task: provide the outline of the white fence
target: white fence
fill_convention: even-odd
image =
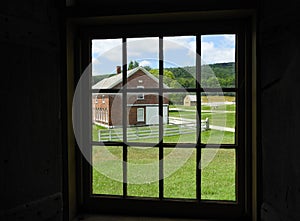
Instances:
[[[159,127],[157,125],[153,126],[129,127],[127,130],[127,140],[135,140],[140,139],[157,138],[159,135]],[[167,127],[169,126],[164,127],[163,136],[174,136],[186,134],[191,134],[196,133],[196,124],[194,123],[186,123],[184,124],[179,124],[175,125],[169,124],[171,126]],[[114,128],[116,129],[108,129],[98,130],[98,141],[119,141],[123,140],[123,130],[119,128]],[[209,129],[209,120],[207,117],[205,120],[201,120],[201,131],[204,131]]]

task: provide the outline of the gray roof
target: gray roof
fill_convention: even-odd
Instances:
[[[117,74],[111,77],[107,78],[106,78],[98,82],[94,85],[93,84],[92,89],[110,89],[122,82],[122,74]],[[128,71],[127,72],[127,78],[128,78],[138,71],[140,70],[144,72],[147,76],[151,78],[158,83],[158,79],[145,69],[142,67],[137,67],[133,69]],[[164,87],[167,88],[169,87],[164,84]]]
[[[197,99],[196,95],[188,95],[185,97],[189,97],[190,101],[195,101],[196,103]]]

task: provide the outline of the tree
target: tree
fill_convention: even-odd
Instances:
[[[152,68],[149,66],[143,66],[144,69],[148,71],[150,71]]]
[[[130,61],[128,65],[128,70],[130,70],[135,68],[139,66],[139,63],[136,61]]]
[[[167,70],[164,70],[163,73],[163,83],[170,87],[170,86],[174,84],[173,82],[175,79],[174,75],[171,71]],[[159,70],[157,69],[150,69],[152,70],[148,71],[156,77],[159,78]]]

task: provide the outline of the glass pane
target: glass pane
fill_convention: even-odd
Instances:
[[[93,39],[92,42],[92,75],[91,84],[93,89],[113,89],[120,88],[122,79],[121,75],[122,59],[122,39]]]
[[[201,196],[202,200],[224,200],[235,201],[236,199],[236,154],[234,149],[226,149],[206,148],[202,148],[201,165],[202,172],[201,179]]]
[[[131,142],[141,142],[154,143],[158,143],[159,135],[159,104],[158,106],[159,98],[158,93],[145,93],[141,87],[141,92],[137,93],[127,93],[127,120],[128,124],[127,135],[127,140]],[[165,110],[168,106],[167,100],[165,102]],[[167,121],[167,117],[164,117],[165,121]]]
[[[201,38],[201,86],[204,88],[232,88],[236,87],[235,78],[236,80],[235,61],[235,52],[236,48],[235,39],[235,34],[220,34],[216,35],[202,35]]]
[[[169,198],[184,198],[195,199],[196,197],[196,150],[193,148],[186,149],[180,148],[169,148],[164,150],[164,172],[165,176],[164,185],[164,197]]]
[[[196,143],[197,137],[196,133],[197,129],[196,127],[197,117],[197,110],[196,112],[197,100],[195,93],[165,93],[164,96],[168,98],[169,101],[168,118],[167,124],[164,125],[164,142],[169,143]]]
[[[158,71],[159,51],[159,40],[158,36],[153,38],[127,38],[127,61],[128,73],[127,88],[136,88],[138,85],[143,86],[146,88],[158,88],[159,84],[158,74],[157,69]]]
[[[123,141],[122,120],[122,107],[122,94],[116,93],[112,94],[102,93],[93,93],[92,98],[92,104],[93,136],[93,141],[97,141],[101,142],[108,141]]]
[[[159,153],[158,148],[152,147],[128,147],[128,186],[127,190],[128,192],[128,196],[149,197],[159,197]]]
[[[195,75],[196,71],[196,36],[177,36],[175,37],[164,37],[163,47],[164,51],[164,75],[163,79],[166,86],[172,88],[196,88],[196,79]]]
[[[107,146],[103,147],[97,146],[93,146],[92,167],[93,165],[92,178],[92,193],[95,194],[121,195],[123,195],[123,185],[122,180],[123,182],[122,151],[122,147],[115,147]]]
[[[207,130],[201,132],[201,142],[205,144],[235,144],[235,140],[236,132],[235,134],[236,118],[236,106],[235,99],[236,97],[234,92],[221,93],[217,92],[215,93],[212,92],[208,93],[202,93],[201,100],[202,98],[201,113],[201,118],[202,122],[206,122]]]

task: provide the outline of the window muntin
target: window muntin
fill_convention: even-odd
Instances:
[[[229,200],[233,203],[229,203],[234,207],[234,205],[239,205],[242,203],[243,206],[244,199],[241,193],[243,193],[243,183],[241,183],[243,177],[240,172],[243,164],[243,162],[239,160],[243,158],[243,151],[244,145],[239,145],[244,143],[243,136],[244,132],[241,130],[235,132],[234,142],[225,143],[221,144],[221,148],[231,149],[235,149],[237,154],[235,163],[239,163],[239,170],[236,170],[236,175],[238,175],[236,180],[238,188],[235,192],[237,193],[235,201]],[[241,87],[235,87],[233,88],[222,88],[224,92],[234,92],[237,99],[237,107],[235,108],[237,115],[239,115],[238,121],[236,127],[243,128],[243,124],[240,123],[245,120],[241,110],[243,110],[243,102],[241,102],[241,97],[245,96],[243,90],[245,89]],[[212,205],[216,205],[219,207],[224,207],[220,205],[222,204],[218,204],[218,200],[206,198],[207,199],[201,199],[201,185],[196,185],[196,198],[195,205],[197,205],[201,207],[202,204],[206,204],[206,200],[212,200]],[[159,158],[163,157],[162,150],[169,148],[171,148],[173,144],[171,143],[162,143],[165,144],[161,146],[155,142],[153,143],[142,143],[138,142],[132,146],[141,146],[145,147],[154,145],[159,151]],[[199,150],[198,152],[199,147],[197,145],[200,144],[200,148],[203,148],[206,144],[198,141],[197,140],[196,144],[191,143],[181,144],[178,146],[186,148],[186,147],[190,148],[194,145],[196,153],[196,161],[199,162],[201,158],[201,153],[199,157]],[[238,67],[239,71],[236,70],[236,74],[240,72],[239,78],[235,79],[237,85],[242,86],[241,82],[243,82],[242,78],[244,73],[241,71],[244,65],[241,56],[234,58],[240,62]],[[205,91],[200,87],[196,84],[196,88],[189,88],[187,93],[204,93],[213,92],[214,87],[209,88],[209,90]],[[175,88],[173,89],[168,90],[163,89],[162,91],[156,90],[151,91],[151,93],[157,93],[160,95],[166,94],[170,92],[175,93],[182,92],[184,91],[180,91],[180,88]],[[128,148],[132,143],[128,143],[126,139],[127,137],[125,133],[122,134],[123,140],[120,144],[122,144],[123,151],[127,152]],[[120,90],[121,94],[126,96],[125,98],[121,104],[126,104],[125,100],[127,100],[127,94],[136,92],[138,91],[132,90]],[[164,194],[161,193],[161,189],[163,189],[163,182],[159,181],[159,198],[162,200],[166,200],[170,198],[164,198]],[[127,198],[128,189],[126,184],[123,184],[123,194],[121,198]],[[196,182],[200,183],[199,178],[201,178],[201,174],[199,176],[199,169],[196,169]],[[243,37],[239,36],[240,37],[239,46],[243,45]],[[199,45],[200,42],[199,39],[201,39],[201,35],[196,35],[197,40]],[[199,53],[202,48],[198,46],[195,50]],[[123,159],[127,160],[125,156],[129,154],[123,152]],[[101,195],[102,200],[107,198],[106,194]],[[214,147],[215,144],[209,142],[209,147]],[[163,129],[158,129],[160,130],[159,134],[163,134]],[[160,108],[159,114],[162,115],[162,108]],[[163,69],[163,65],[160,63],[159,67]],[[160,82],[162,82],[163,78],[159,76]],[[126,59],[123,58],[123,62],[127,63]],[[123,42],[126,42],[126,38],[123,38]],[[126,110],[123,105],[123,114],[125,110]],[[200,65],[197,61],[195,65]],[[164,71],[160,71],[161,76]],[[200,79],[197,79],[200,83],[201,77],[200,75]],[[104,93],[112,92],[108,90]],[[127,132],[127,129],[123,130],[123,132]],[[126,68],[123,64],[122,69]],[[110,143],[104,143],[105,146]],[[239,51],[240,56],[241,55],[241,51]],[[126,72],[124,69],[125,75],[126,77]],[[123,166],[123,173],[124,171],[124,164]],[[225,31],[220,34],[226,33]],[[162,45],[159,46],[160,50]],[[198,98],[202,97],[198,95]],[[199,107],[198,110],[202,110]],[[176,36],[181,36],[179,35],[173,35]],[[191,198],[185,198],[188,199],[193,199]],[[161,85],[163,83],[158,83]],[[150,90],[145,90],[148,92]],[[161,102],[163,100],[160,98]],[[224,199],[226,202],[228,200]],[[160,37],[161,39],[164,37]],[[127,145],[123,145],[124,143]],[[185,208],[185,204],[183,204]],[[126,91],[126,93],[123,92]]]
[[[188,153],[194,156],[193,160],[188,160],[187,165],[193,165],[194,169],[189,168],[190,173],[184,172],[194,184],[188,195],[176,193],[172,196],[167,182],[161,178],[158,191],[150,196],[173,198],[187,198],[189,194],[192,199],[202,198],[202,193],[206,195],[204,199],[235,201],[235,177],[228,178],[229,185],[234,189],[230,196],[217,198],[213,196],[209,197],[205,192],[196,193],[197,185],[201,187],[201,180],[196,176],[198,172],[195,155],[202,156],[201,161],[203,168],[206,161],[211,161],[210,157],[218,153],[220,145],[230,144],[235,146],[235,121],[236,117],[235,100],[236,93],[235,86],[236,75],[235,70],[235,34],[227,35],[210,35],[182,36],[151,38],[133,38],[125,39],[126,48],[122,55],[127,54],[126,61],[130,60],[129,64],[122,67],[127,67],[126,72],[118,73],[99,82],[104,87],[96,88],[110,91],[116,89],[122,90],[122,95],[126,97],[126,103],[122,103],[126,116],[123,116],[122,132],[127,131],[126,135],[122,133],[123,141],[145,145],[151,147],[151,143],[158,147],[160,158],[164,163],[157,168],[161,176],[167,174],[166,178],[172,175],[173,170],[169,171],[165,168],[171,168],[172,162],[176,162],[175,157],[172,161],[164,157],[168,151],[166,146],[175,147],[183,145],[189,147]],[[215,52],[211,52],[211,42],[206,42],[214,38],[218,45],[227,40],[232,45],[224,49],[220,48]],[[109,122],[107,110],[112,107],[100,108],[100,119],[105,123]],[[161,58],[160,62],[154,59],[150,62],[143,60],[142,54]],[[235,167],[234,155],[221,154],[216,156],[231,156],[230,166],[233,171]],[[231,54],[225,58],[232,62],[213,63],[227,54]],[[196,152],[211,144],[216,146],[209,151],[204,148],[200,154]],[[201,60],[195,54],[201,47]],[[147,65],[147,70],[139,64],[138,60]],[[142,93],[138,92],[149,88],[152,92]],[[184,150],[180,150],[177,156],[184,156]],[[173,176],[180,180],[185,176],[179,177],[176,172]],[[180,60],[180,56],[184,58],[188,55],[190,57],[185,60]],[[109,134],[117,130],[108,128]],[[149,48],[149,44],[158,48]],[[198,80],[200,88],[196,88]],[[232,100],[229,107],[229,101],[224,99]],[[173,93],[172,88],[178,90]],[[102,94],[102,101],[106,96]],[[176,62],[170,62],[167,58]],[[128,161],[127,171],[130,165]],[[132,191],[130,195],[135,196]],[[208,87],[209,92],[205,91]],[[223,166],[219,165],[219,169]]]

